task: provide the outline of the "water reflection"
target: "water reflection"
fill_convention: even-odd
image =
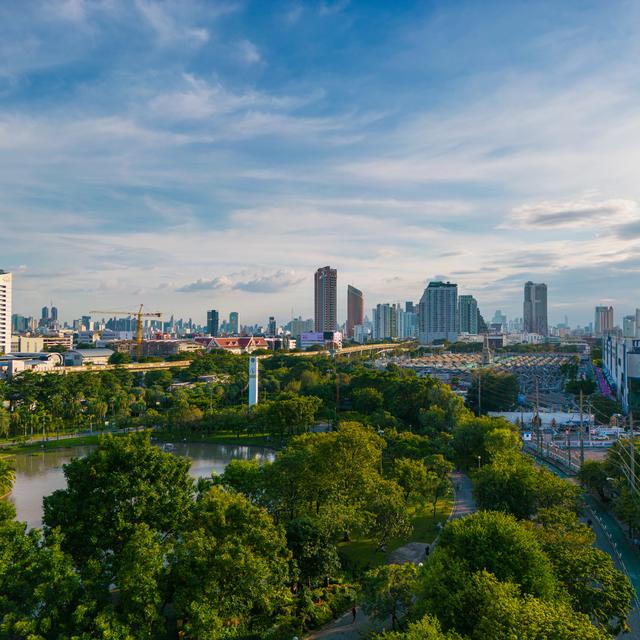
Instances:
[[[16,481],[9,499],[16,507],[17,519],[26,522],[29,527],[40,527],[42,523],[42,498],[58,489],[64,488],[66,484],[62,467],[74,458],[86,456],[96,446],[78,446],[58,449],[51,451],[16,455],[13,462],[16,470]],[[274,456],[272,452],[261,447],[200,443],[181,442],[175,444],[172,453],[190,458],[192,462],[190,472],[194,478],[210,476],[213,471],[217,474],[222,473],[229,462],[234,459],[250,460],[256,458],[260,460],[272,460]]]

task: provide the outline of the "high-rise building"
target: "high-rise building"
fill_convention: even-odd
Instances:
[[[503,314],[501,310],[496,310],[492,319],[491,322],[492,325],[497,325],[501,327],[501,330],[506,330],[507,326],[507,318],[506,314]]]
[[[364,301],[362,291],[348,284],[347,295],[347,311],[346,334],[347,337],[352,338],[354,334],[353,335],[354,326],[363,324],[364,320]]]
[[[373,311],[373,322],[374,328],[373,335],[375,340],[383,340],[397,338],[402,329],[404,312],[399,304],[393,304],[385,303],[383,304],[378,304]]]
[[[405,312],[410,313],[415,313],[416,311],[415,305],[413,301],[406,301],[405,304]]]
[[[275,319],[276,318],[272,316],[270,317],[269,318],[268,323],[267,334],[270,336],[275,336],[277,332],[277,327]]]
[[[548,332],[547,297],[547,285],[543,283],[535,283],[528,281],[524,286],[523,321],[525,333],[535,333],[540,335],[547,336]]]
[[[471,295],[460,295],[458,299],[458,307],[459,329],[460,333],[478,334],[478,305],[476,299]]]
[[[11,273],[0,270],[0,353],[7,354],[11,352],[12,324],[12,275]]]
[[[597,337],[611,332],[614,327],[614,311],[612,306],[603,306],[596,306],[595,311],[594,332]]]
[[[315,316],[315,332],[337,331],[337,270],[327,266],[318,269],[315,274],[314,288]]]
[[[217,310],[211,310],[207,312],[207,331],[209,335],[214,337],[218,336],[219,330],[219,314]]]
[[[41,324],[44,325],[48,324],[49,318],[49,308],[46,306],[44,306],[41,311]]]
[[[419,341],[424,344],[430,344],[438,340],[456,341],[458,332],[458,320],[457,316],[458,308],[457,284],[448,282],[432,281],[424,291],[419,304]]]
[[[230,312],[229,319],[229,324],[228,329],[230,334],[234,335],[238,335],[240,331],[239,316],[238,312],[232,311],[234,312]]]
[[[58,311],[57,307],[53,306],[51,308],[51,322],[54,323],[58,321]]]
[[[623,338],[635,338],[636,330],[636,315],[628,315],[623,318]]]
[[[294,338],[299,338],[302,333],[306,333],[313,332],[314,330],[315,323],[313,319],[309,319],[303,320],[302,317],[292,319],[287,325],[287,328],[291,334]]]

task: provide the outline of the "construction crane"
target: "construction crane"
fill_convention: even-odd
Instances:
[[[136,316],[137,320],[136,335],[136,352],[138,360],[140,360],[142,353],[142,340],[143,318],[157,318],[162,319],[163,315],[161,312],[143,312],[143,306],[142,303],[137,311],[115,311],[93,310],[90,311],[91,314],[108,314],[113,316],[118,315],[123,316]]]

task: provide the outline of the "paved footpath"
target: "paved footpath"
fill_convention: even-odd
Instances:
[[[356,619],[354,623],[352,612],[350,611],[319,629],[306,636],[308,640],[316,639],[329,640],[345,640],[362,638],[373,631],[382,631],[385,627],[385,623],[371,620],[365,615],[361,608],[357,607]],[[454,490],[454,505],[449,519],[460,518],[475,512],[476,506],[472,494],[472,487],[470,479],[464,474],[460,472],[451,473],[451,479]],[[425,561],[425,547],[430,546],[433,550],[438,540],[430,544],[418,542],[411,542],[393,551],[389,556],[386,562],[399,564],[410,562],[417,564]]]

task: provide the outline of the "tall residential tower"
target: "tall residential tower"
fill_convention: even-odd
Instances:
[[[449,282],[432,281],[428,285],[423,294],[419,304],[419,341],[424,344],[430,344],[437,340],[446,340],[455,343],[458,333],[458,306],[457,285]]]
[[[614,327],[614,311],[612,306],[596,306],[595,311],[594,333],[599,337],[612,331]]]
[[[11,273],[0,270],[0,353],[8,354],[11,350],[12,322],[12,275]]]
[[[458,297],[459,303],[458,313],[459,325],[459,332],[477,335],[478,333],[478,305],[476,299],[471,295],[462,295]]]
[[[337,331],[337,270],[333,269],[328,265],[317,270],[315,274],[314,286],[315,328],[316,332]]]
[[[347,310],[346,337],[353,338],[354,326],[363,324],[364,320],[364,303],[362,291],[348,284],[347,295]]]
[[[523,321],[525,333],[534,333],[547,336],[548,334],[547,295],[547,285],[543,283],[535,283],[528,281],[524,286]]]

